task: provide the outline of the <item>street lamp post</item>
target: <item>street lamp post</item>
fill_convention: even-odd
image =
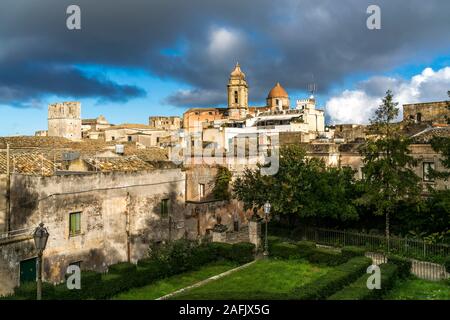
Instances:
[[[45,250],[49,234],[43,223],[40,223],[38,227],[34,231],[33,235],[35,246],[38,253],[37,266],[37,300],[42,300],[42,265],[43,251]]]
[[[271,208],[271,204],[267,201],[264,205],[265,219],[265,248],[263,254],[263,255],[267,257],[269,255],[268,242],[268,219]]]

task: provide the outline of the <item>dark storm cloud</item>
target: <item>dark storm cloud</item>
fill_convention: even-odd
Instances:
[[[12,106],[24,108],[29,107],[39,107],[40,99],[47,93],[60,96],[69,97],[86,97],[99,98],[102,100],[108,100],[125,102],[132,97],[140,97],[145,96],[146,92],[136,86],[120,85],[100,76],[96,77],[88,76],[82,71],[74,67],[60,66],[56,66],[48,64],[27,64],[23,65],[0,65],[0,72],[0,104],[11,104]]]
[[[142,89],[130,86],[122,86],[106,80],[90,78],[71,66],[81,64],[94,64],[110,66],[142,68],[163,78],[176,79],[194,88],[191,92],[179,91],[167,98],[168,102],[180,106],[226,102],[220,99],[220,92],[225,89],[228,75],[236,61],[240,62],[249,82],[251,101],[261,101],[275,82],[280,81],[287,89],[304,89],[313,76],[323,94],[334,83],[339,83],[347,74],[381,72],[415,59],[422,62],[436,55],[448,53],[450,38],[450,2],[443,0],[379,0],[318,0],[278,0],[229,0],[225,1],[199,0],[182,1],[168,0],[151,1],[145,0],[82,0],[74,1],[52,0],[2,0],[0,7],[0,102],[32,101],[46,94],[64,94],[82,97],[87,96],[124,100],[143,95]],[[82,11],[82,31],[70,31],[65,28],[65,10],[69,4],[78,4]],[[369,4],[378,4],[382,11],[382,30],[372,32],[366,28],[366,10]],[[29,73],[29,62],[45,66],[63,66],[48,72],[44,68],[34,75]]]

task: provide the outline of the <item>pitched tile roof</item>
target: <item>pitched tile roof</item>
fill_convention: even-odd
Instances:
[[[11,152],[10,157],[10,173],[17,173],[29,175],[35,175],[50,176],[54,174],[55,168],[55,163],[45,158],[42,154],[34,152],[29,152],[19,153]],[[0,173],[5,174],[7,166],[7,159],[6,152],[0,152]]]
[[[153,166],[142,160],[136,156],[131,156],[127,157],[101,158],[89,158],[84,160],[88,165],[92,166],[93,170],[98,171],[106,172],[119,171],[137,171],[150,170],[154,168]]]
[[[428,128],[417,134],[413,136],[412,137],[413,142],[419,144],[425,144],[429,143],[432,138],[435,137],[446,137],[450,138],[450,126],[446,126],[448,127],[434,127]]]

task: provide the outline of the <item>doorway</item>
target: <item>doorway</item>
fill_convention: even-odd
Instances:
[[[32,259],[25,260],[20,262],[20,283],[21,285],[28,282],[35,282],[36,280],[36,263],[37,259],[36,258],[32,258]]]

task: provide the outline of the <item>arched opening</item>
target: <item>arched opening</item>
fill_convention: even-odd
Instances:
[[[417,122],[421,122],[422,120],[422,114],[421,113],[417,113],[416,118]]]

